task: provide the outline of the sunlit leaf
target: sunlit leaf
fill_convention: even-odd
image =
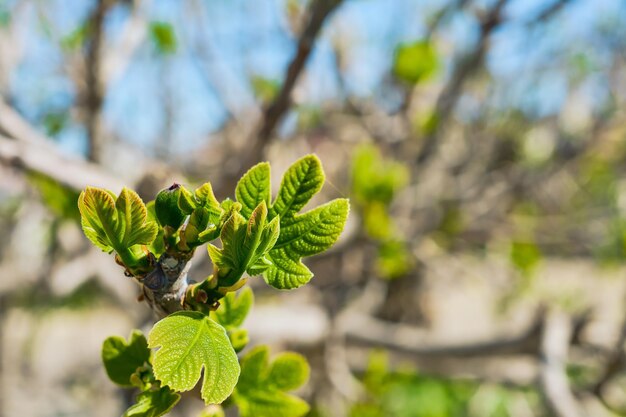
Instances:
[[[204,368],[204,375],[201,392],[202,397],[207,404],[211,403],[218,404],[224,401],[232,392],[239,377],[240,369],[236,354],[223,327],[202,313],[189,311],[175,313],[157,322],[149,334],[149,346],[153,348],[160,347],[154,355],[153,364],[155,377],[163,383],[176,391],[187,391],[192,389],[199,379]]]
[[[220,302],[220,307],[213,313],[217,322],[225,328],[238,327],[242,325],[252,306],[254,301],[254,296],[251,288],[246,287],[238,293],[232,292],[228,293]]]
[[[344,227],[349,209],[348,200],[338,199],[301,215],[298,213],[322,187],[325,179],[320,160],[314,155],[307,155],[290,166],[283,176],[278,194],[268,212],[268,218],[272,220],[269,225],[279,219],[279,224],[272,226],[279,230],[278,238],[266,257],[258,259],[248,271],[251,275],[262,273],[268,284],[281,289],[296,288],[308,282],[313,275],[300,259],[325,251],[335,243]],[[240,181],[238,185],[237,199],[242,205],[242,214],[252,213],[253,204],[260,201],[267,203],[270,199],[270,173],[269,164],[263,163],[252,168]],[[267,234],[267,239],[270,243],[278,230]]]

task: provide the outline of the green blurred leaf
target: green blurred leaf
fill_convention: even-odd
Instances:
[[[61,39],[61,47],[68,51],[74,51],[80,49],[84,44],[86,40],[90,35],[89,25],[86,23],[79,26],[67,35]]]
[[[150,348],[160,347],[154,355],[153,366],[155,377],[163,383],[176,391],[187,391],[192,389],[200,378],[201,372],[204,367],[204,375],[201,393],[202,397],[207,404],[212,403],[217,404],[221,403],[232,393],[240,373],[240,369],[236,354],[223,327],[202,313],[189,311],[181,311],[173,314],[157,322],[151,331],[148,339]]]
[[[47,135],[53,137],[59,134],[67,125],[69,120],[69,116],[67,112],[61,111],[51,111],[53,112],[46,113],[43,119],[43,123]]]
[[[352,193],[359,204],[365,206],[369,204],[373,201],[377,201],[387,205],[391,203],[397,192],[408,184],[409,176],[409,170],[405,165],[399,162],[383,157],[377,147],[369,144],[365,144],[360,146],[355,150],[352,162],[352,171],[351,175],[352,189]]]
[[[277,356],[273,363],[269,364],[269,351],[267,346],[259,346],[249,352],[241,361],[241,376],[232,397],[234,402],[238,407],[242,417],[301,417],[309,411],[309,405],[301,399],[285,392],[299,387],[308,380],[309,368],[307,363],[303,356],[293,353],[283,353]]]
[[[159,53],[164,54],[171,54],[177,51],[177,40],[174,28],[170,23],[162,22],[151,22],[149,28],[150,40],[151,38],[153,44]]]
[[[122,417],[158,417],[166,414],[177,404],[180,399],[180,395],[171,390],[169,387],[162,387],[156,390],[150,390],[142,392],[137,396],[136,403],[133,405],[124,413]]]
[[[118,385],[128,387],[132,386],[130,379],[132,374],[150,360],[150,351],[145,336],[138,330],[132,330],[127,343],[124,338],[117,336],[108,337],[103,344],[102,351],[102,358],[107,374],[112,381]]]
[[[277,95],[280,90],[281,86],[279,81],[257,76],[251,78],[252,89],[255,95],[260,101],[264,103],[268,103],[272,101]]]
[[[79,194],[73,190],[64,186],[55,180],[45,175],[33,172],[28,174],[28,179],[38,190],[44,203],[55,215],[65,219],[80,220],[80,213],[76,204]]]
[[[395,52],[393,66],[393,72],[399,79],[411,84],[416,84],[432,76],[437,72],[439,65],[437,53],[433,45],[427,41],[417,41],[415,42],[402,44],[398,46]]]
[[[388,279],[394,279],[399,278],[405,275],[411,270],[414,265],[414,260],[409,251],[405,242],[398,240],[390,240],[382,243],[379,248],[377,261],[376,262],[376,267],[381,277]]]
[[[528,241],[511,241],[510,256],[511,263],[521,272],[528,277],[536,269],[542,258],[542,254],[540,249],[534,242]]]
[[[301,355],[291,352],[285,352],[275,358],[270,368],[266,383],[274,387],[279,390],[286,391],[294,390],[305,384],[309,377],[310,370],[305,358]]]
[[[240,327],[243,323],[249,312],[254,302],[254,296],[251,288],[247,287],[238,292],[238,294],[234,292],[227,293],[225,297],[220,302],[220,306],[216,311],[212,313],[212,317],[221,325],[227,329],[232,328]]]

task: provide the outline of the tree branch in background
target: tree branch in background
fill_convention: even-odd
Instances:
[[[342,0],[316,0],[311,3],[310,8],[307,13],[308,17],[308,22],[298,41],[296,53],[288,68],[280,90],[277,96],[264,112],[262,123],[257,135],[254,151],[250,153],[251,157],[257,159],[261,157],[260,153],[269,142],[276,128],[288,110],[291,104],[291,98],[292,92],[303,70],[313,48],[316,39],[327,17],[341,4]]]
[[[498,0],[482,20],[479,39],[473,51],[461,59],[456,65],[450,80],[446,85],[437,100],[435,112],[437,119],[436,128],[423,139],[422,145],[416,157],[416,165],[420,167],[435,153],[441,127],[445,125],[460,97],[461,92],[466,82],[475,71],[480,68],[484,60],[488,48],[490,36],[494,29],[498,27],[502,20],[501,15],[503,9],[508,0]]]
[[[76,191],[80,191],[87,186],[96,184],[105,188],[115,190],[121,189],[124,185],[123,181],[106,173],[96,164],[62,155],[53,145],[47,143],[39,144],[12,140],[0,135],[0,163],[9,166],[27,171],[42,174]]]
[[[102,116],[102,106],[105,93],[105,87],[102,76],[104,72],[103,68],[104,24],[104,20],[107,13],[113,3],[111,0],[98,0],[94,11],[90,19],[89,31],[90,35],[90,40],[87,52],[86,61],[86,90],[85,94],[86,114],[86,124],[88,135],[89,144],[88,149],[88,159],[95,162],[101,161],[104,143]]]
[[[573,331],[570,319],[567,315],[559,311],[551,310],[547,315],[542,337],[541,348],[542,361],[540,369],[540,379],[543,394],[545,395],[548,406],[557,417],[580,417],[584,415],[570,389],[566,370],[568,351]]]
[[[133,0],[131,15],[121,30],[120,40],[117,45],[112,45],[111,50],[99,58],[102,60],[101,71],[101,79],[105,89],[111,86],[124,72],[130,63],[137,48],[143,43],[146,38],[147,32],[147,19],[145,15],[145,11],[151,4],[153,0]]]

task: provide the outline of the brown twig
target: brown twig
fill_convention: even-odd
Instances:
[[[287,112],[291,105],[292,92],[304,69],[312,50],[317,37],[329,15],[341,4],[343,0],[313,0],[307,12],[307,23],[297,42],[296,53],[288,67],[281,88],[276,97],[263,113],[262,121],[258,131],[251,140],[252,144],[247,152],[247,156],[242,163],[240,170],[235,177],[239,178],[249,166],[251,166],[263,158],[265,148],[270,142],[277,127]]]
[[[105,91],[104,83],[102,77],[102,59],[104,44],[104,19],[111,5],[113,4],[111,0],[98,0],[90,19],[90,40],[86,57],[86,89],[85,93],[86,121],[89,142],[88,153],[88,159],[94,162],[98,162],[102,159],[103,145],[103,133],[102,108]]]

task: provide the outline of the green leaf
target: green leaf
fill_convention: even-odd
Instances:
[[[150,37],[157,50],[162,54],[170,54],[176,52],[177,46],[177,41],[174,28],[171,24],[164,22],[151,22],[149,27]]]
[[[93,187],[87,187],[79,196],[78,205],[81,216],[81,222],[85,235],[97,246],[105,251],[114,250],[119,253],[125,251],[132,246],[138,244],[150,244],[156,237],[158,230],[158,226],[147,219],[147,211],[143,202],[135,192],[124,187],[117,200],[111,191]]]
[[[224,211],[228,211],[220,205],[215,196],[212,188],[211,184],[207,182],[197,189],[196,189],[194,194],[197,202],[201,206],[205,208],[209,211],[209,223],[218,224],[222,215]]]
[[[542,253],[539,247],[533,241],[512,241],[509,254],[511,263],[525,276],[531,276],[532,274],[540,263],[542,259]]]
[[[176,391],[186,391],[192,389],[200,378],[201,372],[204,367],[204,377],[201,391],[202,397],[207,404],[212,403],[218,404],[222,402],[232,393],[240,373],[240,369],[236,354],[223,327],[202,313],[189,311],[181,311],[173,314],[157,322],[149,334],[149,346],[153,348],[160,347],[154,355],[153,366],[155,377],[163,383]]]
[[[295,216],[321,188],[325,179],[320,160],[314,155],[308,155],[300,159],[290,166],[283,176],[278,194],[269,212],[269,217],[273,218],[280,215],[282,226]]]
[[[254,296],[251,288],[247,287],[238,292],[240,293],[238,294],[234,292],[227,293],[225,297],[220,302],[220,306],[213,314],[216,321],[225,328],[232,328],[241,327],[253,304],[254,300]]]
[[[79,194],[75,191],[63,185],[54,179],[43,174],[32,172],[27,173],[28,180],[36,187],[40,194],[43,201],[46,205],[53,213],[61,218],[76,220],[80,219],[80,213],[76,204]]]
[[[154,240],[147,246],[149,251],[155,255],[158,258],[165,250],[164,232],[162,228],[157,227],[157,234]],[[158,224],[155,209],[155,201],[151,201],[146,204],[147,216],[147,220],[156,224]]]
[[[180,395],[176,393],[167,387],[162,387],[159,389],[154,391],[150,390],[142,392],[137,396],[136,404],[132,405],[123,415],[122,417],[158,417],[167,413],[177,404],[180,399]]]
[[[187,189],[181,185],[178,197],[178,206],[182,212],[186,215],[190,215],[197,206],[197,203],[194,194]]]
[[[241,417],[300,417],[309,411],[309,405],[301,399],[285,392],[299,387],[308,380],[309,368],[305,359],[300,355],[293,353],[281,353],[270,367],[268,358],[269,354],[267,346],[259,346],[248,353],[241,361],[241,376],[232,397],[239,409]]]
[[[115,246],[119,246],[123,236],[123,227],[120,221],[118,221],[118,214],[116,210],[114,197],[109,191],[93,187],[88,187],[79,195],[78,205],[81,216],[81,223],[84,233],[92,242],[95,245],[104,251],[111,252]]]
[[[437,52],[431,43],[427,41],[419,41],[412,43],[399,45],[395,53],[393,68],[394,74],[400,79],[411,84],[415,84],[428,78],[436,72],[439,66]]]
[[[301,262],[302,258],[314,255],[324,251],[331,247],[338,239],[344,227],[349,211],[349,203],[347,199],[336,199],[304,214],[292,217],[284,227],[281,217],[281,231],[277,242],[269,253],[268,258],[272,264],[263,274],[266,282],[276,288],[281,289],[290,289],[299,287],[307,283],[314,276],[307,267]]]
[[[242,204],[241,213],[248,219],[253,211],[263,200],[269,208],[270,202],[271,194],[270,181],[270,165],[265,161],[254,166],[244,174],[237,184],[235,192],[237,201]]]
[[[145,336],[138,330],[134,330],[130,333],[128,344],[124,338],[117,336],[108,337],[103,344],[102,351],[102,358],[108,377],[115,383],[122,386],[131,386],[130,376],[136,372],[137,368],[142,367],[144,363],[149,362],[150,354]]]
[[[255,95],[260,101],[264,103],[268,103],[272,101],[277,95],[280,90],[281,84],[279,81],[258,76],[253,76],[251,80],[252,88]]]
[[[298,287],[308,282],[314,274],[301,262],[302,258],[322,252],[334,244],[343,229],[349,210],[348,200],[339,199],[301,215],[297,214],[322,187],[325,178],[320,160],[314,155],[307,155],[290,166],[283,176],[277,197],[269,208],[267,217],[270,221],[262,236],[256,253],[246,270],[251,275],[263,274],[267,283],[279,289],[289,289]],[[268,163],[260,163],[253,167],[242,177],[237,186],[236,195],[238,201],[242,206],[241,214],[251,218],[260,204],[266,205],[270,198],[270,167]]]
[[[137,193],[124,187],[116,201],[116,207],[120,221],[124,228],[124,232],[121,244],[126,247],[129,247],[138,244],[150,244],[155,238],[159,229],[155,222],[148,221],[146,207]]]
[[[291,352],[286,352],[279,355],[273,362],[266,382],[280,390],[287,391],[296,389],[303,385],[308,380],[310,371],[308,364],[302,355]]]
[[[248,221],[237,211],[233,211],[230,217],[224,224],[221,230],[220,237],[224,248],[220,249],[212,245],[208,245],[208,251],[215,268],[215,273],[222,288],[234,285],[241,277],[246,270],[257,271],[269,266],[269,261],[265,257],[278,238],[279,221],[267,223],[267,206],[263,200],[252,213]]]

